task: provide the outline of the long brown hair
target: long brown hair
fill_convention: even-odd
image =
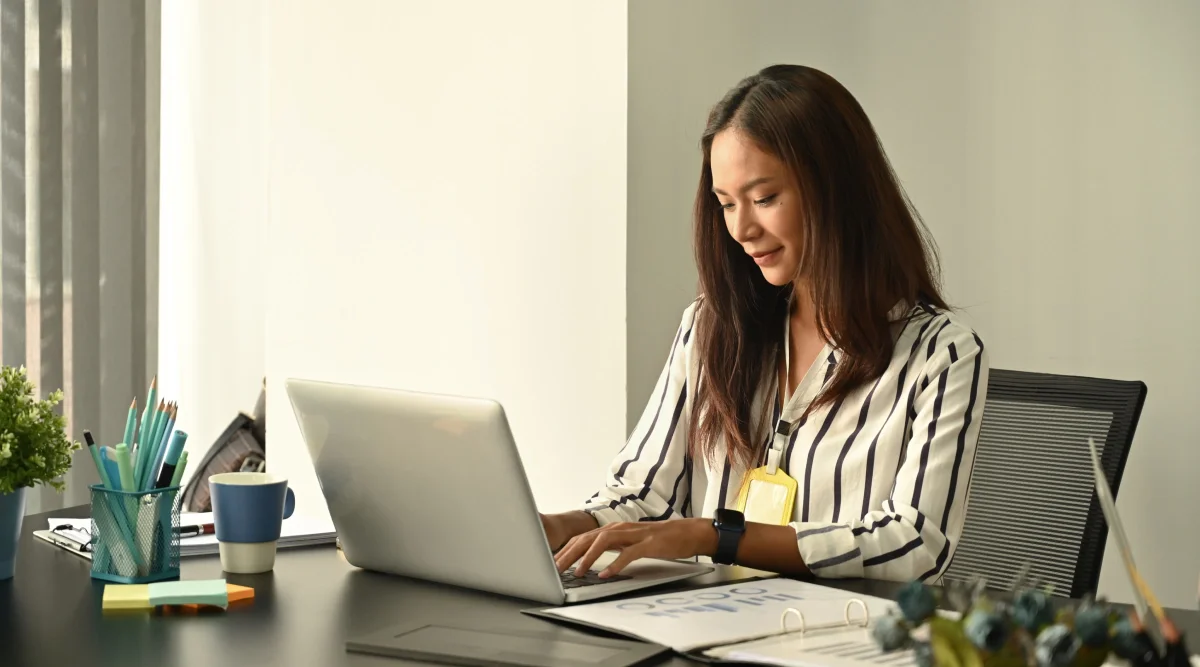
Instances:
[[[880,377],[890,363],[895,342],[889,313],[899,303],[948,309],[938,290],[937,254],[920,218],[897,180],[872,124],[854,97],[830,75],[805,66],[775,65],[741,81],[711,111],[702,140],[703,161],[694,209],[694,242],[702,299],[698,307],[696,333],[701,365],[701,390],[694,401],[689,440],[693,453],[715,458],[722,438],[732,460],[749,466],[759,452],[757,444],[766,432],[752,433],[751,403],[778,362],[792,285],[773,287],[728,231],[713,187],[710,158],[714,135],[727,128],[735,128],[786,165],[798,188],[802,202],[801,284],[809,288],[818,328],[841,353],[833,375],[808,410],[840,401],[855,389]]]

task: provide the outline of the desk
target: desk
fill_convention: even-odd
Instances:
[[[90,562],[32,537],[32,530],[45,528],[48,514],[26,516],[19,549],[16,577],[0,584],[0,665],[26,667],[77,664],[135,667],[141,665],[194,667],[218,665],[393,666],[412,663],[344,652],[345,639],[403,622],[453,622],[500,628],[541,628],[571,634],[577,631],[519,613],[538,604],[443,585],[362,571],[349,565],[333,546],[279,550],[274,572],[258,575],[225,575],[215,555],[182,559],[183,579],[225,578],[230,582],[255,587],[256,597],[253,606],[198,616],[121,615],[101,614],[100,605],[103,585],[89,577]],[[853,591],[890,598],[897,586],[882,581],[830,582]],[[1172,613],[1191,637],[1200,637],[1200,614],[1193,612]],[[704,583],[716,584],[745,577],[747,570],[723,568],[703,578]],[[88,506],[52,512],[58,516],[87,516]],[[659,665],[681,666],[698,664],[676,656],[659,661]]]

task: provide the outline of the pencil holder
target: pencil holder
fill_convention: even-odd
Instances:
[[[92,485],[91,492],[92,537],[93,541],[91,574],[93,578],[122,583],[143,583],[178,578],[180,553],[178,532],[180,519],[179,486],[174,486],[142,492],[133,492],[110,490],[101,485]]]

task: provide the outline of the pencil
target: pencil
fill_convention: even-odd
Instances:
[[[160,471],[167,449],[167,444],[172,434],[177,417],[178,407],[174,404],[170,404],[167,409],[166,425],[163,432],[163,436],[156,443],[152,463],[145,476],[144,484],[147,489],[154,488],[157,480],[160,475]]]
[[[135,434],[137,418],[137,410],[136,397],[133,397],[127,417],[123,440],[121,440],[129,446],[133,446]]]
[[[139,490],[146,490],[147,486],[146,480],[149,475],[149,468],[155,455],[155,445],[161,438],[166,419],[165,420],[166,403],[160,399],[159,405],[155,412],[147,438],[140,446],[138,453],[135,475]]]
[[[131,448],[140,448],[147,442],[149,435],[149,430],[154,419],[154,401],[157,393],[156,376],[152,379],[148,394],[147,402],[143,411],[139,430],[136,443],[130,442],[125,443]]]

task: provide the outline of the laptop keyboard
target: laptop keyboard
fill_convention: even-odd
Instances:
[[[600,584],[610,583],[629,579],[632,577],[625,575],[616,575],[603,579],[599,577],[599,572],[595,570],[590,570],[581,577],[575,576],[574,568],[570,568],[560,574],[562,585],[564,589],[569,589]]]

